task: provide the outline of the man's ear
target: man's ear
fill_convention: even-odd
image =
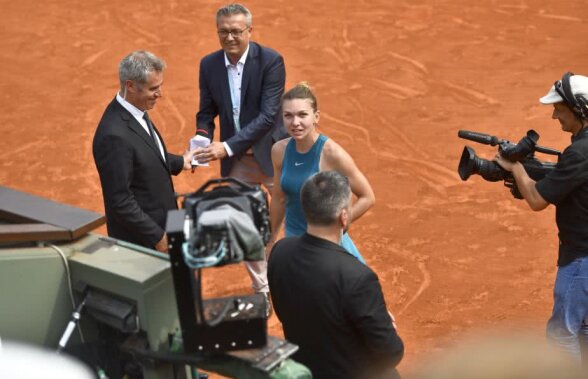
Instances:
[[[130,80],[126,80],[124,84],[125,92],[128,93],[133,93],[133,94],[137,92],[137,86],[134,81]]]
[[[349,222],[349,212],[347,208],[343,208],[340,213],[339,216],[339,220],[343,228],[347,226]]]

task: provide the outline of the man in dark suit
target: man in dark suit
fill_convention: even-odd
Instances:
[[[145,51],[136,51],[124,58],[119,65],[120,90],[107,107],[97,128],[93,142],[93,153],[95,162],[101,181],[109,236],[165,252],[168,248],[165,226],[168,211],[177,208],[171,174],[176,175],[184,169],[191,169],[190,164],[194,151],[187,152],[182,156],[171,154],[167,152],[163,139],[147,115],[147,111],[153,108],[160,97],[165,63],[153,54]]]
[[[286,339],[298,345],[300,349],[293,358],[309,368],[315,378],[391,378],[397,375],[395,368],[402,358],[404,350],[403,343],[396,331],[393,319],[387,309],[377,275],[338,244],[351,219],[349,212],[352,196],[347,178],[336,171],[324,171],[314,175],[307,180],[301,189],[301,202],[308,225],[307,233],[299,237],[288,237],[277,242],[271,252],[268,265],[268,279],[275,312],[282,324]]]
[[[195,156],[199,163],[204,163],[221,158],[221,176],[236,178],[251,184],[263,184],[271,189],[273,181],[273,166],[271,160],[271,148],[274,142],[286,136],[281,123],[280,104],[285,84],[285,70],[283,58],[275,51],[250,41],[253,28],[251,11],[239,4],[231,4],[219,9],[216,16],[217,32],[222,49],[206,56],[200,61],[200,106],[196,118],[196,139],[211,141],[209,146],[198,151]],[[254,289],[258,292],[267,293],[266,262],[248,262],[247,266],[253,282]],[[219,116],[220,130],[220,142],[212,142],[215,128],[214,118]]]

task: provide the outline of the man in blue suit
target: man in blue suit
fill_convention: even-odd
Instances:
[[[200,63],[200,106],[196,118],[196,139],[211,141],[209,146],[198,151],[194,157],[201,163],[221,159],[221,176],[236,178],[251,184],[262,184],[271,189],[273,180],[273,168],[271,160],[271,148],[274,142],[286,136],[281,122],[280,103],[285,85],[285,68],[283,58],[275,51],[249,40],[253,29],[251,12],[241,4],[231,4],[219,9],[216,16],[217,32],[222,49],[205,56]],[[253,282],[253,287],[256,292],[267,293],[267,265],[265,261],[246,263]],[[213,141],[215,127],[214,118],[219,116],[220,130],[220,142]]]

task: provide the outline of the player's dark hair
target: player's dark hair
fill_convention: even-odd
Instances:
[[[310,100],[313,111],[317,113],[318,107],[318,103],[316,97],[313,92],[311,88],[307,82],[301,82],[286,92],[282,97],[282,102],[287,100],[302,99],[306,99]]]

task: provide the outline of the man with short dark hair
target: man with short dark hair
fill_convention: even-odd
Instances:
[[[572,142],[559,158],[556,167],[542,179],[536,182],[531,179],[520,162],[511,162],[497,154],[496,161],[506,170],[512,172],[520,192],[533,211],[543,210],[550,204],[556,205],[556,221],[559,233],[559,243],[558,269],[554,289],[554,304],[552,314],[547,325],[547,337],[588,369],[588,77],[566,73],[561,80],[556,81],[547,94],[539,100],[543,104],[553,104],[552,118],[558,120],[563,131],[572,133]]]
[[[191,168],[191,161],[194,151],[186,152],[181,156],[168,153],[162,137],[148,116],[147,111],[152,109],[161,95],[165,62],[148,51],[135,51],[124,58],[119,65],[120,90],[106,109],[96,131],[93,142],[93,153],[95,162],[101,181],[109,236],[161,251],[166,252],[168,248],[165,226],[168,210],[178,209],[171,176]]]
[[[206,56],[201,59],[199,77],[200,103],[196,118],[196,138],[211,144],[197,152],[195,158],[200,163],[221,159],[221,177],[232,177],[253,185],[262,184],[271,189],[273,182],[273,167],[271,159],[271,149],[274,142],[286,136],[282,126],[282,119],[279,113],[281,97],[285,86],[285,68],[282,56],[272,49],[260,45],[250,40],[253,29],[251,12],[244,6],[236,3],[224,6],[216,12],[216,27],[221,49]],[[255,291],[267,295],[267,265],[265,261],[245,262]],[[220,126],[220,142],[214,141],[215,119],[218,115]]]
[[[403,357],[404,348],[387,308],[377,276],[370,268],[359,261],[339,245],[340,238],[351,222],[350,208],[352,196],[347,178],[336,171],[324,171],[311,176],[302,187],[301,194],[302,207],[308,224],[307,233],[299,237],[288,237],[277,242],[271,252],[268,265],[268,278],[275,312],[282,323],[286,339],[301,347],[293,358],[310,368],[314,378],[367,378],[394,377],[396,373],[395,367]]]

